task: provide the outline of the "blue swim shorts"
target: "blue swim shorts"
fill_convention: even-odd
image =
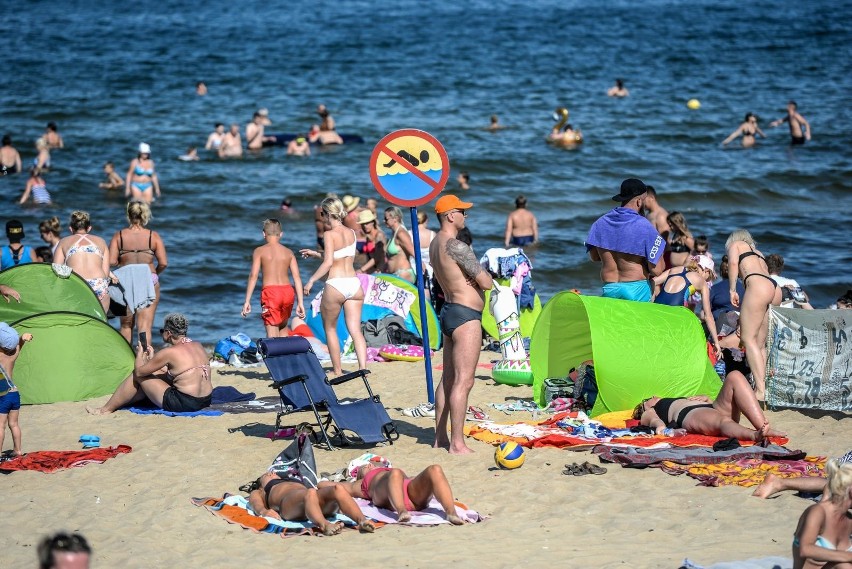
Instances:
[[[517,247],[522,247],[534,243],[534,236],[530,235],[531,236],[512,236],[510,242],[512,246]]]
[[[641,280],[637,281],[612,283],[606,283],[602,289],[602,297],[637,301],[644,302],[648,302],[651,300],[652,292],[649,280]]]
[[[0,397],[0,415],[5,415],[12,411],[19,410],[21,406],[19,391],[11,391]]]

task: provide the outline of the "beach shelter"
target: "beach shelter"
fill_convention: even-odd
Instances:
[[[31,333],[35,339],[24,347],[15,365],[14,379],[24,404],[35,404],[84,400],[109,394],[133,371],[135,356],[131,348],[121,335],[106,322],[106,317],[98,299],[83,279],[73,272],[64,276],[49,264],[31,263],[10,268],[0,273],[0,283],[12,287],[21,294],[21,303],[0,301],[0,321],[5,321],[20,333]]]
[[[590,415],[631,409],[644,398],[652,396],[675,397],[698,395],[716,396],[721,386],[720,380],[709,360],[703,330],[699,319],[685,308],[583,295],[565,291],[556,295],[545,305],[535,327],[531,340],[530,359],[534,377],[533,384],[534,397],[538,406],[544,406],[544,379],[555,377],[565,378],[570,370],[589,360],[593,361],[599,394]]]
[[[365,297],[360,321],[379,320],[394,313],[404,319],[406,328],[411,332],[422,338],[422,324],[419,309],[419,294],[415,285],[393,275],[379,273],[370,275],[358,274]],[[319,292],[306,308],[306,322],[315,336],[323,342],[327,342],[319,309],[322,292]],[[426,305],[428,330],[430,345],[433,349],[440,349],[442,337],[439,331],[437,313],[428,301]],[[342,353],[350,337],[345,324],[344,315],[342,310],[336,326]]]

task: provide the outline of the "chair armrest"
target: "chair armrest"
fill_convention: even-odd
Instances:
[[[370,373],[370,370],[360,370],[343,375],[336,378],[326,380],[328,384],[333,386],[342,384],[351,380],[363,377]]]
[[[279,389],[285,386],[298,382],[306,382],[308,378],[306,375],[302,374],[285,379],[273,382],[270,386],[276,389]]]

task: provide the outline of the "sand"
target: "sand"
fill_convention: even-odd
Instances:
[[[486,522],[459,527],[443,526],[422,528],[387,526],[368,536],[350,530],[332,538],[306,537],[286,538],[254,533],[229,524],[190,503],[190,498],[236,493],[240,485],[257,477],[288,442],[263,437],[274,427],[274,413],[228,414],[219,417],[173,418],[119,412],[105,417],[88,416],[84,406],[106,402],[106,397],[92,401],[23,407],[21,416],[25,450],[78,450],[80,434],[99,434],[103,446],[125,444],[134,450],[106,462],[52,473],[15,472],[2,477],[3,503],[0,532],[4,537],[3,567],[34,566],[40,537],[60,529],[83,532],[94,548],[93,567],[330,567],[409,567],[442,566],[457,562],[484,567],[675,567],[687,557],[700,564],[773,555],[790,556],[791,537],[799,516],[810,503],[789,493],[768,501],[751,497],[751,489],[736,487],[705,488],[689,477],[671,477],[656,469],[624,469],[611,463],[605,476],[565,476],[560,473],[566,463],[598,460],[589,453],[544,448],[528,451],[525,466],[512,472],[495,469],[492,446],[468,438],[475,455],[456,456],[431,448],[434,420],[403,417],[400,409],[426,401],[423,363],[370,363],[372,387],[379,393],[403,436],[393,445],[377,450],[411,474],[435,462],[443,465],[457,498],[490,518]],[[850,449],[849,420],[826,415],[816,418],[792,410],[768,414],[772,423],[790,434],[789,448],[805,449],[809,454],[835,456]],[[508,422],[531,418],[527,413],[504,414],[486,406],[530,396],[530,388],[496,385],[486,369],[479,369],[470,401],[498,420]],[[228,385],[263,396],[274,395],[264,369],[239,370],[228,367],[213,370],[214,385]],[[332,452],[316,449],[319,470],[333,471],[364,451],[346,448]],[[483,351],[481,361],[488,362],[495,354]]]

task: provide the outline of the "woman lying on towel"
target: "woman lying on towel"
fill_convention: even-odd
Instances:
[[[378,507],[391,509],[397,512],[397,520],[402,523],[411,521],[410,511],[426,509],[433,494],[445,511],[448,521],[455,525],[463,525],[463,521],[456,513],[452,492],[441,466],[436,464],[429,466],[414,478],[408,478],[401,469],[381,467],[372,462],[358,468],[358,475],[355,482],[342,483],[351,496],[368,500]]]
[[[117,388],[104,407],[86,409],[90,414],[109,414],[125,406],[147,399],[165,411],[180,412],[198,411],[209,406],[211,401],[212,386],[207,354],[201,344],[187,338],[188,322],[183,314],[173,313],[166,316],[160,333],[164,342],[169,346],[155,354],[153,347],[137,346],[135,369]]]
[[[826,465],[828,498],[807,508],[800,518],[792,543],[793,565],[794,569],[825,567],[838,568],[852,568],[852,517],[849,512],[852,507],[852,464],[842,464],[836,459],[830,459]]]
[[[248,500],[252,510],[256,515],[291,521],[302,521],[306,519],[318,526],[323,534],[328,536],[340,533],[344,527],[343,522],[330,523],[326,518],[335,514],[339,511],[357,523],[359,531],[363,533],[372,533],[375,529],[373,523],[366,518],[342,483],[320,482],[317,489],[307,488],[299,482],[283,479],[276,472],[266,472],[252,484]]]
[[[675,435],[688,433],[737,438],[741,440],[760,441],[770,436],[782,437],[786,434],[771,429],[745,376],[740,373],[728,374],[721,390],[715,401],[705,396],[696,396],[684,398],[662,398],[655,396],[644,400],[634,409],[633,418],[640,420],[641,424],[652,428],[658,434]],[[754,430],[738,424],[741,414],[745,415],[754,428]]]

